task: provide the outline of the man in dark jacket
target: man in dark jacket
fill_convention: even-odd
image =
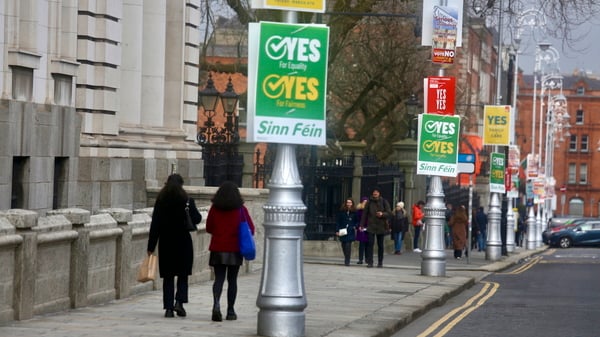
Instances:
[[[384,238],[389,229],[388,219],[391,217],[392,213],[389,202],[381,197],[379,188],[374,188],[372,191],[371,196],[366,206],[361,218],[360,226],[364,227],[364,223],[368,223],[367,231],[369,236],[369,241],[366,248],[365,257],[368,269],[373,267],[373,255],[374,241],[377,240],[378,248],[378,267],[381,268],[384,254]]]
[[[480,252],[486,250],[487,227],[488,222],[488,218],[484,211],[483,207],[479,207],[477,211],[475,216],[475,220],[479,228],[479,233],[477,236],[478,245],[478,249]]]

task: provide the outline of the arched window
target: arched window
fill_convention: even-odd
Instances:
[[[584,201],[580,198],[574,198],[569,201],[569,215],[574,216],[583,216]]]

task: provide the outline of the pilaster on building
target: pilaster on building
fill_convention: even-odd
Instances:
[[[1,170],[8,173],[0,179],[0,209],[23,208],[41,211],[65,207],[81,207],[92,210],[110,207],[136,208],[146,206],[146,196],[134,191],[145,190],[147,185],[161,186],[167,175],[175,169],[186,177],[186,184],[202,184],[201,147],[196,144],[199,55],[200,0],[147,1],[131,2],[121,0],[97,1],[60,1],[30,0],[26,6],[21,0],[6,0],[2,14],[5,36],[0,42],[0,90],[3,103],[0,109],[0,139],[6,146],[0,147]]]

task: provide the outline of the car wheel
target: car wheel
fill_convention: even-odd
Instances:
[[[561,237],[559,241],[559,246],[562,248],[567,248],[571,247],[572,243],[571,239],[567,237]]]

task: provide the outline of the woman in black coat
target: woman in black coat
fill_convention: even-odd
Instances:
[[[347,267],[350,264],[352,243],[355,239],[355,235],[358,223],[357,213],[352,198],[347,198],[337,214],[336,225],[336,235],[338,236],[344,256],[344,263]]]
[[[185,204],[189,202],[189,211],[193,224],[199,224],[202,218],[196,207],[194,200],[188,196],[183,187],[183,178],[178,174],[172,174],[168,178],[164,186],[158,194],[153,211],[147,248],[147,254],[152,254],[159,242],[159,252],[158,256],[160,277],[163,278],[163,307],[166,311],[164,317],[174,317],[174,311],[180,316],[187,316],[182,304],[188,302],[188,276],[192,274],[193,256],[193,245],[191,236],[185,224]],[[175,294],[175,277],[177,277],[177,291]]]

